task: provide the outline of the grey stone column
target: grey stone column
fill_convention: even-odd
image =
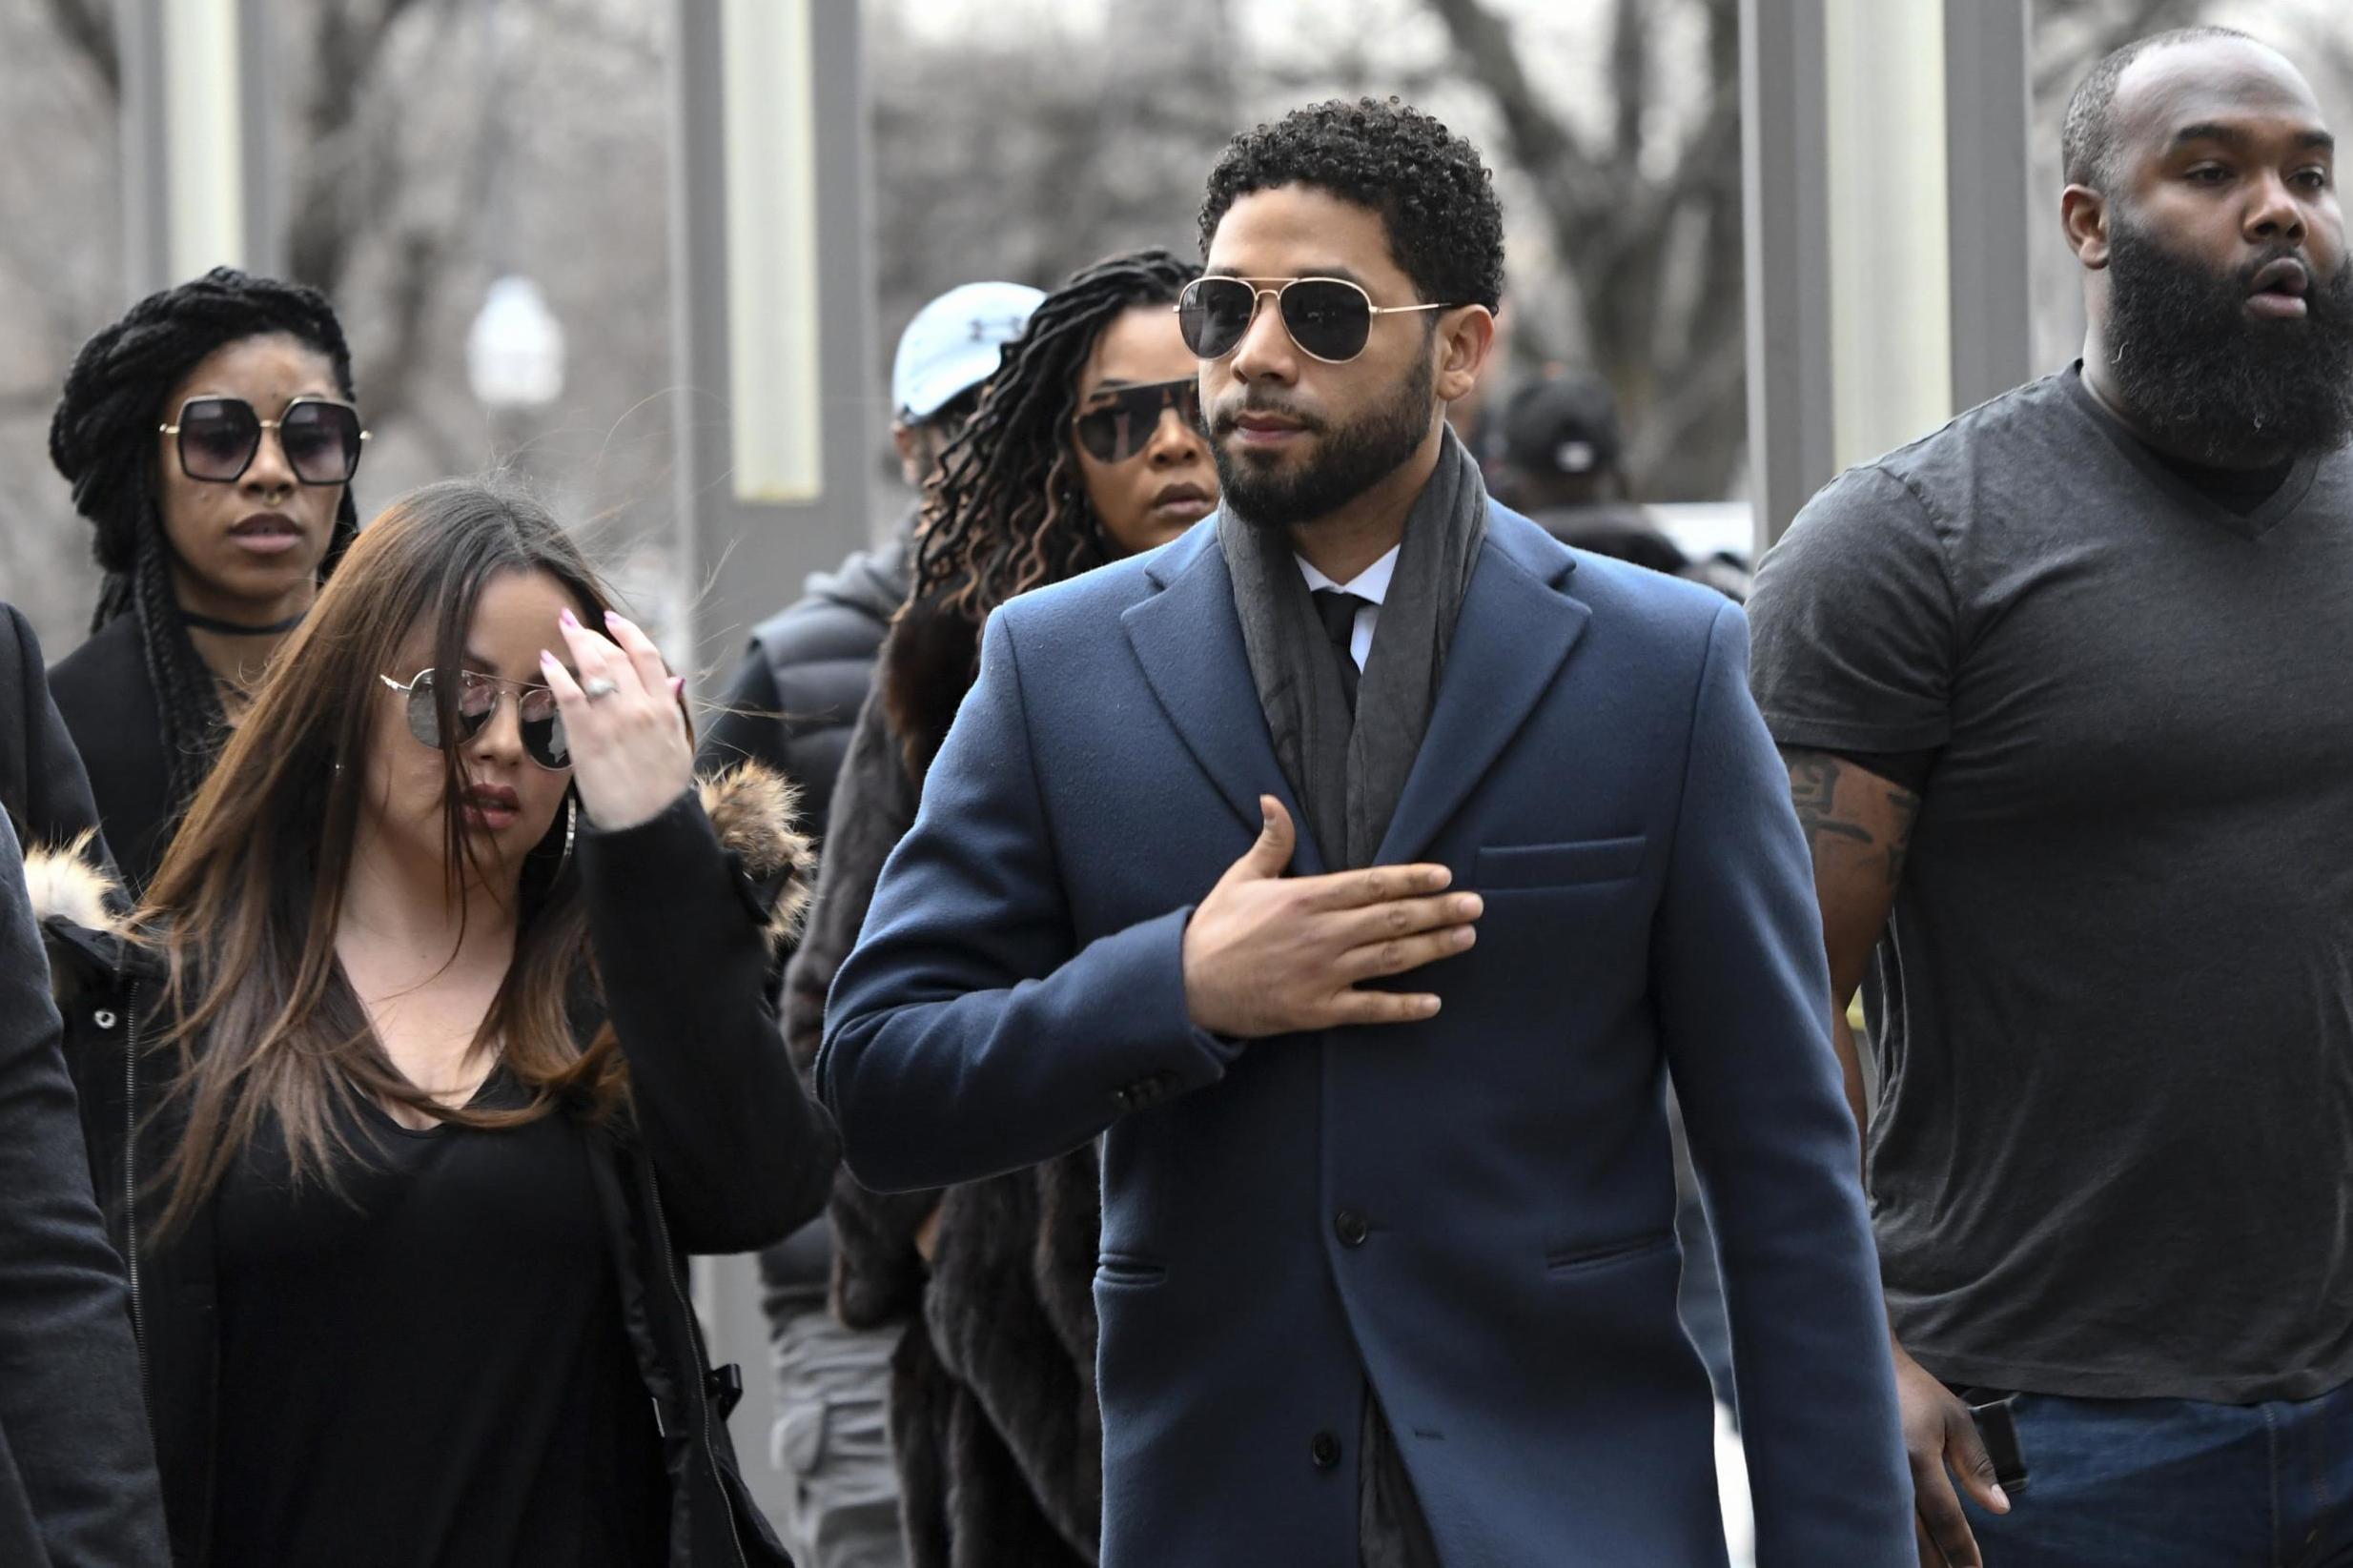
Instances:
[[[276,31],[271,0],[115,0],[115,22],[122,67],[120,131],[123,179],[125,297],[131,300],[224,263],[271,274],[283,268],[286,163],[278,140]]]
[[[828,0],[673,0],[670,228],[679,550],[688,605],[689,663],[706,693],[734,665],[751,624],[800,595],[807,574],[832,566],[869,536],[869,483],[880,459],[865,93],[858,7]],[[695,1286],[715,1362],[740,1364],[746,1394],[730,1423],[745,1477],[773,1520],[792,1481],[768,1464],[768,1435],[776,1411],[754,1258],[699,1259]],[[730,145],[728,83],[763,96],[734,122],[780,137],[786,148]],[[777,275],[731,275],[730,254],[778,255]],[[768,355],[757,364],[738,364],[739,354]],[[730,199],[760,206],[730,213]]]
[[[2030,374],[2027,0],[1744,0],[1741,8],[1751,484],[1759,550],[1770,545],[1811,494],[1844,466],[1927,433],[1945,417],[2023,381]]]

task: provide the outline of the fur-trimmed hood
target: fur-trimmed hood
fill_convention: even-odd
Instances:
[[[45,925],[57,920],[98,933],[113,933],[119,920],[124,899],[120,879],[98,846],[94,830],[85,832],[59,845],[27,845],[23,858],[24,873],[34,915]]]
[[[27,845],[22,863],[31,908],[40,926],[48,952],[53,1000],[65,1008],[90,989],[103,986],[120,952],[120,929],[131,903],[114,867],[92,829],[60,845]]]
[[[756,761],[747,761],[717,774],[699,776],[696,783],[699,799],[723,847],[737,857],[754,885],[776,889],[768,907],[766,933],[772,953],[796,939],[813,895],[814,845],[797,823],[800,787],[781,773]]]
[[[811,881],[815,861],[812,841],[796,824],[799,786],[777,771],[754,761],[695,780],[698,797],[723,848],[733,854],[757,889],[771,952],[795,939],[814,891]],[[34,915],[53,937],[69,933],[103,940],[119,936],[129,905],[120,880],[91,831],[63,845],[29,846],[23,861]]]

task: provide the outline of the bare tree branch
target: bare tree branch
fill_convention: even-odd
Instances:
[[[1543,102],[1523,70],[1507,24],[1483,0],[1428,0],[1446,26],[1466,72],[1492,97],[1505,131],[1503,149],[1544,193],[1544,215],[1583,304],[1585,352],[1616,390],[1637,441],[1628,449],[1628,468],[1639,490],[1668,499],[1722,495],[1745,438],[1742,224],[1739,149],[1737,0],[1694,0],[1707,26],[1705,65],[1713,88],[1666,170],[1654,175],[1650,88],[1662,36],[1660,0],[1617,0],[1610,10],[1606,80],[1613,142],[1606,159],[1582,145],[1561,113]]]
[[[417,226],[406,231],[399,237],[392,278],[386,290],[387,331],[384,339],[366,364],[368,407],[372,417],[389,425],[402,418],[411,407],[415,381],[428,347],[427,320],[436,284],[440,281],[452,246],[447,231]]]
[[[1589,237],[1595,221],[1609,209],[1611,193],[1608,181],[1566,123],[1543,104],[1522,67],[1508,22],[1482,0],[1429,0],[1472,75],[1485,87],[1501,116],[1512,159],[1545,187],[1547,203],[1576,234]]]
[[[344,277],[355,245],[370,214],[389,208],[401,173],[395,140],[368,134],[364,116],[390,35],[403,15],[424,4],[439,4],[445,28],[458,10],[452,0],[384,0],[367,15],[354,4],[326,5],[316,11],[317,35],[306,73],[311,89],[302,112],[304,159],[287,241],[288,266],[293,276],[333,295]]]
[[[1609,71],[1615,112],[1613,145],[1616,157],[1625,164],[1640,166],[1647,108],[1648,64],[1647,11],[1643,0],[1617,0],[1611,30]]]
[[[2080,48],[2060,51],[2035,51],[2040,62],[2034,78],[2034,92],[2038,97],[2071,90],[2074,84],[2097,60],[2134,39],[2197,23],[2203,9],[2199,0],[2046,0],[2035,8],[2036,31],[2038,39],[2055,25],[2088,20],[2086,35]]]
[[[86,59],[103,85],[110,99],[119,101],[121,93],[121,66],[112,10],[105,0],[45,0],[55,31]]]
[[[1678,460],[1689,460],[1695,441],[1703,438],[1705,425],[1721,418],[1726,399],[1745,397],[1745,343],[1738,335],[1720,335],[1701,348],[1695,363],[1686,365],[1680,377],[1648,408],[1641,427],[1635,431],[1625,460],[1630,474],[1658,474]]]

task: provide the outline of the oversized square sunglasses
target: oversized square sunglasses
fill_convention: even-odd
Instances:
[[[257,454],[264,432],[275,431],[289,467],[300,483],[318,486],[346,484],[355,475],[369,432],[362,428],[358,411],[348,404],[325,397],[297,397],[287,404],[276,419],[262,419],[250,401],[233,397],[199,397],[183,403],[177,421],[158,426],[161,434],[175,437],[180,469],[190,479],[229,484],[241,479]]]
[[[459,743],[472,740],[489,723],[503,699],[511,693],[515,702],[522,748],[532,762],[545,770],[560,771],[570,767],[568,743],[555,694],[546,685],[513,682],[469,670],[459,670],[456,713]],[[422,744],[440,750],[444,743],[436,671],[427,668],[404,683],[379,674],[382,684],[404,699],[406,723],[413,737]]]
[[[1317,360],[1336,364],[1353,360],[1365,350],[1374,320],[1381,316],[1425,313],[1454,308],[1443,303],[1378,307],[1363,288],[1346,279],[1314,276],[1285,279],[1210,276],[1196,279],[1183,290],[1176,308],[1181,336],[1188,348],[1202,360],[1220,359],[1240,347],[1264,298],[1274,297],[1285,331],[1299,350]]]

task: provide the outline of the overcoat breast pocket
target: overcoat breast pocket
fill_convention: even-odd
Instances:
[[[1647,845],[1647,835],[1634,835],[1540,845],[1481,846],[1475,854],[1472,887],[1479,892],[1526,890],[1622,881],[1632,877],[1640,870]]]

